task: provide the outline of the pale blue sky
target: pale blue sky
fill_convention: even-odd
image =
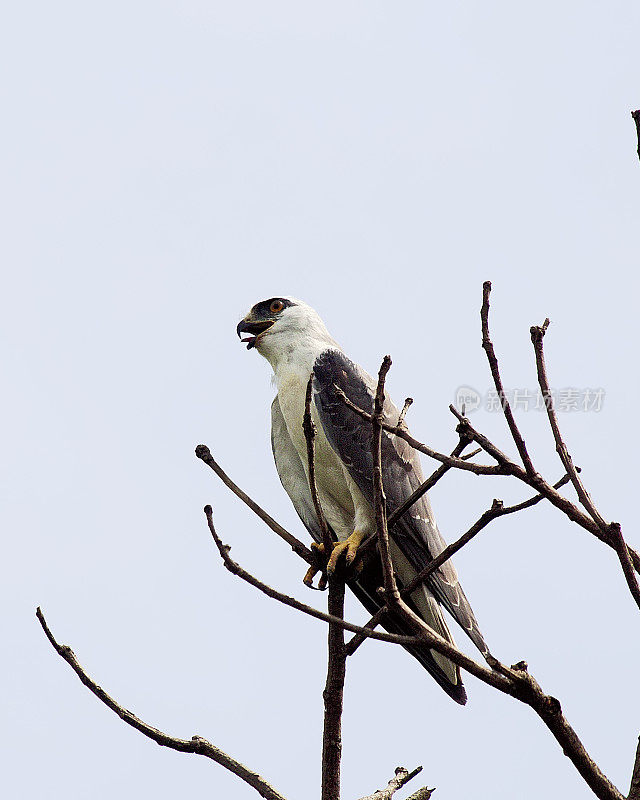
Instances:
[[[161,749],[127,727],[88,693],[45,641],[33,614],[40,603],[53,629],[105,689],[145,720],[178,737],[200,733],[262,773],[289,799],[318,796],[325,630],[321,624],[273,604],[223,570],[208,535],[201,506],[212,502],[220,533],[241,563],[267,581],[307,602],[325,602],[300,585],[303,567],[193,456],[195,444],[206,442],[230,474],[297,535],[305,536],[272,467],[268,433],[269,365],[236,340],[235,324],[254,302],[277,294],[296,295],[316,307],[349,355],[373,373],[386,352],[395,360],[388,384],[396,400],[416,398],[408,420],[415,435],[444,450],[456,441],[448,406],[460,384],[490,388],[478,331],[482,280],[493,280],[493,332],[507,387],[535,388],[529,326],[551,317],[547,346],[551,382],[558,387],[605,387],[603,411],[561,415],[568,445],[605,517],[621,521],[629,541],[638,546],[636,443],[640,167],[630,109],[640,106],[637,3],[409,2],[132,2],[22,2],[7,12],[0,34],[5,289],[0,299],[5,387],[2,397],[5,655],[2,661],[2,789],[11,798],[216,797],[240,800],[258,795],[214,764]],[[496,522],[455,560],[491,650],[508,664],[524,658],[545,689],[556,696],[602,770],[626,793],[640,723],[638,617],[613,553],[545,507]],[[589,792],[533,712],[467,678],[469,706],[457,708],[405,652],[369,642],[349,664],[344,729],[343,798],[356,798],[387,782],[396,765],[417,766],[442,798],[588,798]],[[442,531],[451,541],[498,496],[509,502],[527,496],[515,485],[463,475],[444,480],[431,495]],[[518,415],[538,468],[553,480],[562,472],[540,413]],[[500,418],[478,410],[473,421],[508,448]],[[366,618],[352,602],[350,618]]]

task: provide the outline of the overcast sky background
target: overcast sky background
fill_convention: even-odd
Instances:
[[[639,5],[635,2],[401,2],[25,2],[8,9],[0,32],[4,278],[1,318],[3,350],[3,536],[2,795],[14,798],[252,798],[254,791],[213,763],[160,748],[122,723],[87,691],[46,642],[33,613],[40,603],[58,640],[71,645],[90,674],[127,708],[172,735],[203,735],[265,776],[289,799],[318,797],[326,629],[265,598],[220,567],[201,509],[212,502],[220,533],[245,568],[308,603],[326,603],[300,585],[304,567],[194,456],[194,446],[204,441],[233,478],[297,535],[308,540],[274,474],[269,443],[270,370],[266,361],[239,345],[234,326],[253,303],[278,294],[299,296],[316,307],[348,354],[373,373],[386,352],[395,359],[388,385],[397,402],[415,397],[408,419],[415,436],[444,451],[457,441],[448,405],[463,383],[483,393],[491,388],[478,328],[482,280],[493,280],[493,336],[508,388],[536,388],[528,327],[552,319],[546,342],[551,383],[557,388],[605,388],[603,410],[559,415],[571,452],[604,516],[621,522],[629,541],[637,546],[638,252],[640,173],[631,109],[640,106]],[[612,552],[547,507],[496,522],[455,559],[464,585],[492,651],[508,664],[525,658],[543,687],[555,696],[603,771],[626,793],[640,724],[640,620]],[[437,798],[589,798],[591,794],[534,713],[467,676],[468,707],[457,707],[405,651],[370,641],[348,664],[344,726],[343,797],[357,798],[386,783],[396,765],[424,765],[424,783],[438,787]],[[447,540],[458,537],[497,496],[511,503],[528,495],[511,481],[451,475],[431,493],[440,527]],[[553,481],[563,473],[540,412],[517,414],[538,469]],[[501,418],[478,409],[472,421],[513,453]],[[367,616],[350,600],[348,617],[363,622]]]

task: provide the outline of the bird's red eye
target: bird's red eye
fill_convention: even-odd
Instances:
[[[270,311],[275,314],[280,312],[284,308],[284,304],[279,300],[275,300],[271,303],[270,307]]]

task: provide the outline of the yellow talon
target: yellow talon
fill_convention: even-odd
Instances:
[[[343,553],[345,553],[345,564],[348,568],[352,564],[356,557],[359,546],[366,537],[365,533],[361,531],[355,530],[345,541],[337,542],[334,547],[327,565],[327,572],[333,575],[336,569],[338,560]]]
[[[313,589],[316,588],[321,591],[325,589],[327,584],[327,578],[325,570],[321,565],[324,561],[324,545],[321,543],[311,542],[311,548],[316,556],[317,564],[309,567],[303,579],[303,583],[308,587]],[[318,586],[314,587],[313,582],[314,576],[320,572],[320,577],[318,582]]]

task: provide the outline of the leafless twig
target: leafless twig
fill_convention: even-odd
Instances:
[[[634,120],[636,127],[637,137],[638,143],[637,152],[640,159],[640,109],[631,112],[632,117]]]
[[[483,285],[483,300],[481,310],[482,344],[487,356],[495,387],[499,397],[504,415],[521,458],[526,471],[530,475],[534,475],[535,471],[526,447],[525,442],[517,426],[508,400],[504,390],[500,374],[498,362],[490,336],[488,320],[489,312],[489,300],[491,289],[491,281],[485,281]]]
[[[408,596],[416,587],[470,541],[493,520],[534,506],[543,499],[542,495],[538,494],[527,500],[515,505],[505,507],[501,500],[494,499],[491,507],[457,540],[446,547],[442,552],[426,565],[404,589],[401,593],[403,597]],[[565,476],[553,486],[557,489],[569,482],[568,476]]]
[[[266,585],[230,558],[228,549],[215,530],[211,506],[204,507],[208,525],[225,567],[269,597],[329,624],[329,657],[325,692],[325,732],[323,740],[322,800],[340,800],[341,721],[346,659],[366,637],[397,644],[423,646],[440,654],[481,681],[533,708],[599,800],[625,800],[591,758],[563,714],[558,699],[545,694],[528,670],[525,661],[509,667],[486,653],[487,667],[477,663],[429,627],[404,601],[408,594],[497,517],[523,510],[545,499],[564,512],[566,516],[616,550],[631,594],[640,608],[640,590],[634,570],[640,572],[640,556],[625,543],[619,524],[605,522],[585,489],[563,441],[551,403],[546,406],[557,449],[567,474],[552,486],[537,474],[504,392],[498,361],[490,338],[488,320],[491,282],[484,282],[481,316],[484,347],[509,429],[524,466],[518,465],[469,423],[468,419],[451,407],[458,420],[459,443],[449,457],[413,439],[407,430],[403,420],[411,401],[407,399],[395,427],[383,421],[384,384],[392,360],[386,355],[379,372],[373,414],[361,410],[335,386],[345,404],[371,423],[373,433],[374,501],[378,544],[383,568],[386,605],[363,627],[344,621],[344,580],[338,575],[329,576],[328,614],[315,609]],[[482,475],[511,475],[536,490],[535,496],[507,508],[497,499],[461,537],[442,551],[400,592],[397,586],[390,554],[389,527],[452,467]],[[207,756],[243,779],[267,800],[285,799],[261,777],[197,735],[190,740],[176,739],[147,724],[117,703],[88,676],[69,647],[57,644],[39,608],[36,615],[51,645],[92,692],[127,723],[164,747]],[[411,446],[442,464],[413,495],[387,518],[382,469],[382,431],[405,439]],[[314,554],[278,523],[228,477],[204,445],[199,445],[195,454],[220,476],[221,480],[308,564],[316,565]],[[311,378],[307,387],[304,422],[311,493],[327,552],[334,544],[319,501],[314,470],[314,429],[311,417]],[[549,321],[531,329],[540,386],[545,399],[550,398],[542,342]],[[399,768],[387,787],[361,800],[389,800],[396,791],[419,772]],[[414,636],[383,633],[373,630],[385,613],[396,613]],[[497,463],[492,465],[476,464],[468,460],[479,451],[462,457],[463,450],[472,440]],[[627,800],[640,800],[640,747],[639,743]],[[570,480],[586,513],[557,491]],[[434,790],[423,787],[407,800],[428,800]],[[345,629],[356,634],[347,646],[344,642]],[[638,127],[640,156],[640,111],[632,113]]]
[[[451,469],[450,465],[442,464],[417,488],[403,504],[392,512],[387,521],[387,528],[390,530],[397,520],[405,513],[427,492]],[[461,455],[464,448],[468,445],[469,441],[464,435],[461,435],[458,443],[451,453],[451,457],[460,457],[464,459],[471,457],[481,451],[481,448],[465,456]],[[377,541],[377,533],[369,536],[360,547],[358,551],[358,559],[360,559],[368,553]]]
[[[228,488],[240,499],[281,538],[288,543],[297,554],[310,565],[315,565],[316,560],[312,552],[299,540],[284,528],[233,482],[212,456],[209,447],[201,444],[197,446],[195,452],[197,457],[210,467]]]
[[[530,330],[531,340],[534,348],[538,381],[544,402],[547,414],[556,445],[556,450],[563,465],[572,482],[581,503],[595,522],[600,526],[606,526],[604,519],[596,508],[589,494],[586,490],[577,472],[560,431],[547,376],[544,352],[544,337],[549,325],[548,317],[542,326],[532,326]]]
[[[466,433],[486,452],[498,462],[495,466],[480,465],[440,453],[418,441],[404,429],[383,422],[382,427],[384,431],[404,439],[415,449],[440,462],[454,468],[473,472],[479,475],[511,475],[529,486],[562,511],[568,518],[588,531],[610,547],[616,549],[607,526],[603,529],[587,514],[582,511],[573,503],[556,490],[537,473],[532,476],[527,473],[525,469],[511,460],[485,436],[475,429],[468,420],[452,404],[449,409],[459,419],[458,433]],[[342,401],[352,410],[364,419],[372,421],[373,415],[353,403],[336,385],[336,390]],[[640,572],[640,555],[628,546],[629,556],[636,572]]]
[[[388,528],[391,528],[400,517],[405,513],[428,491],[452,468],[451,465],[443,464],[431,474],[431,476],[418,487],[401,506],[394,510],[389,516],[387,523]],[[464,460],[466,460],[472,455],[462,456],[463,451],[470,442],[465,436],[460,436],[460,440],[450,455],[455,458],[459,456]],[[479,448],[476,452],[480,452]]]
[[[400,426],[404,424],[405,417],[408,410],[413,403],[413,398],[407,397],[405,400],[403,407],[400,413],[398,418],[397,425]]]
[[[487,660],[492,668],[492,680],[487,680],[483,669],[473,661],[473,670],[460,659],[460,652],[454,647],[446,648],[441,646],[440,637],[434,637],[440,646],[432,648],[446,655],[455,663],[501,691],[530,706],[540,718],[559,744],[566,755],[599,800],[624,800],[623,796],[604,774],[593,760],[572,727],[562,713],[560,702],[555,698],[545,694],[535,679],[528,673],[526,664],[521,662],[511,667],[507,667],[492,656],[487,656]],[[422,631],[430,639],[434,638],[432,630],[400,598],[394,608],[408,622],[413,622],[415,628]],[[493,680],[497,677],[506,679],[506,684]]]
[[[206,505],[204,511],[208,526],[226,569],[230,572],[256,588],[267,596],[283,604],[314,618],[331,624],[335,624],[354,633],[359,633],[368,637],[395,644],[405,645],[418,643],[421,639],[415,637],[384,633],[366,629],[361,626],[351,623],[339,617],[328,614],[305,604],[292,597],[272,588],[254,576],[242,567],[230,557],[229,552],[231,548],[222,542],[215,528],[211,505]]]
[[[458,431],[463,430],[490,455],[497,460],[504,474],[512,475],[538,492],[553,505],[563,512],[569,519],[582,527],[608,546],[616,549],[615,544],[612,539],[608,526],[601,526],[594,521],[592,517],[584,512],[550,485],[541,475],[529,476],[523,468],[512,462],[491,442],[471,425],[469,419],[462,416],[452,404],[449,409],[459,421]],[[628,546],[628,553],[635,570],[640,573],[640,555]]]
[[[172,737],[156,728],[149,725],[122,706],[103,690],[87,673],[79,663],[73,651],[68,646],[59,644],[54,637],[40,608],[37,608],[36,615],[49,641],[58,654],[70,665],[81,681],[96,697],[119,716],[123,721],[160,745],[181,752],[197,754],[209,758],[239,777],[258,792],[265,800],[286,800],[283,796],[267,783],[264,778],[239,762],[202,737],[195,735],[189,740]]]
[[[383,360],[379,372],[372,419],[373,488],[374,492],[374,507],[377,535],[384,579],[384,586],[387,606],[400,597],[397,586],[390,553],[390,547],[387,524],[386,503],[383,485],[381,444],[382,440],[382,432],[385,378],[391,366],[391,358],[387,355]]]
[[[447,455],[434,450],[416,439],[402,426],[392,425],[383,421],[382,429],[405,440],[414,449],[443,464],[479,475],[504,475],[509,474],[499,465],[485,465],[473,463],[461,458]],[[361,408],[351,401],[340,387],[334,384],[334,388],[343,403],[362,418],[371,422],[373,415]]]
[[[518,504],[505,507],[501,500],[494,500],[491,508],[484,512],[478,520],[457,540],[449,545],[423,568],[410,583],[401,590],[400,597],[405,598],[421,583],[431,574],[463,547],[494,519],[532,507],[544,499],[542,495],[538,494]],[[375,628],[388,612],[388,608],[383,605],[364,626],[368,630]],[[347,643],[346,648],[347,655],[352,655],[367,637],[359,632]],[[553,488],[559,488],[570,481],[566,475],[555,484]]]
[[[372,794],[362,798],[359,800],[390,800],[396,792],[410,781],[423,770],[420,766],[410,772],[405,767],[397,767],[393,778],[389,780],[386,788],[377,790]],[[413,794],[412,797],[419,797],[423,800],[428,800],[435,789],[426,789],[426,787]]]
[[[484,682],[509,694],[510,685],[503,675],[479,664],[442,637],[421,621],[415,636],[384,633],[371,630],[351,623],[339,617],[324,613],[270,587],[249,573],[229,556],[230,547],[222,542],[214,526],[211,506],[207,505],[204,509],[209,529],[225,566],[229,571],[273,599],[317,619],[334,624],[355,633],[361,633],[368,637],[400,645],[418,645],[423,644],[429,648],[441,653]]]

